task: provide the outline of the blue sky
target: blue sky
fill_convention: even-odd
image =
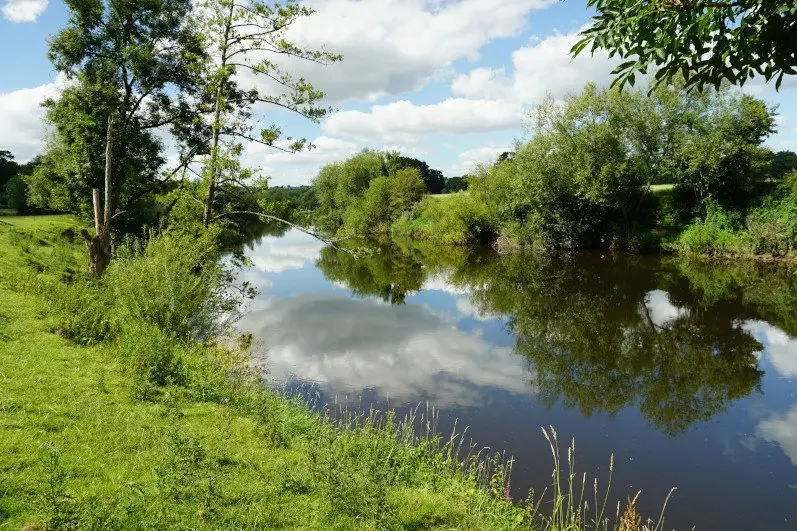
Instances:
[[[260,116],[265,124],[279,123],[285,133],[314,140],[317,150],[291,155],[252,147],[246,151],[245,164],[262,169],[277,184],[307,184],[322,164],[343,158],[365,147],[395,149],[427,161],[450,177],[464,173],[477,163],[491,160],[523,135],[522,114],[548,93],[556,97],[578,90],[589,81],[608,84],[613,63],[604,56],[570,58],[567,52],[590,15],[583,0],[311,0],[318,12],[293,28],[291,38],[307,45],[327,47],[344,55],[344,62],[324,68],[299,63],[286,65],[327,92],[330,104],[338,110],[318,125],[285,113],[263,108]],[[0,0],[0,126],[0,149],[9,149],[23,161],[42,151],[47,134],[39,104],[44,97],[56,95],[60,81],[46,59],[47,39],[67,22],[67,11],[61,0]],[[779,133],[766,141],[774,150],[797,149],[797,76],[786,80],[780,92],[758,80],[743,89],[779,107]]]

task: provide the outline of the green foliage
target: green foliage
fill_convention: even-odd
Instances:
[[[779,180],[783,179],[789,173],[797,171],[797,153],[790,151],[780,151],[774,154],[773,162],[772,175],[774,179]]]
[[[24,214],[28,209],[28,187],[25,181],[21,175],[14,175],[8,182],[5,189],[6,203],[8,207],[14,210],[19,214]]]
[[[720,92],[694,97],[684,97],[682,111],[684,118],[675,133],[675,147],[664,162],[671,173],[676,184],[676,191],[684,200],[684,204],[692,204],[695,212],[705,212],[705,203],[710,200],[717,202],[724,208],[744,213],[747,207],[760,196],[766,188],[765,181],[769,176],[772,160],[771,151],[759,146],[767,136],[774,131],[774,112],[762,101],[725,90]]]
[[[496,214],[505,234],[520,243],[545,248],[605,247],[624,239],[629,233],[652,224],[646,188],[652,178],[656,161],[654,157],[662,142],[661,121],[652,102],[641,94],[598,89],[590,84],[581,94],[569,96],[562,107],[549,98],[533,111],[529,126],[534,135],[527,144],[517,146],[514,156],[487,168],[471,178],[469,192],[487,204],[490,211]]]
[[[427,189],[422,178],[421,172],[417,169],[412,167],[406,167],[398,170],[392,177],[390,183],[390,199],[391,219],[410,211],[414,205],[420,201]]]
[[[708,203],[707,212],[705,218],[696,220],[685,228],[675,244],[677,249],[692,254],[724,256],[738,254],[746,248],[745,241],[739,231],[742,223],[740,216],[726,211],[719,205],[715,203]]]
[[[425,191],[431,194],[437,194],[442,193],[445,185],[445,179],[441,171],[435,169],[431,169],[426,162],[413,158],[401,156],[396,153],[388,153],[387,157],[388,174],[394,174],[402,169],[413,168],[419,172],[425,186]]]
[[[641,3],[635,0],[589,0],[587,5],[598,10],[590,26],[581,34],[585,37],[573,47],[570,54],[577,55],[588,47],[592,53],[598,50],[607,50],[611,56],[617,55],[624,61],[614,71],[616,84],[633,86],[637,74],[655,73],[656,83],[668,84],[679,76],[685,77],[688,87],[696,87],[702,91],[705,85],[714,85],[717,89],[724,81],[741,85],[758,74],[768,81],[774,78],[779,89],[784,76],[797,74],[797,59],[793,53],[793,36],[797,23],[797,7],[792,0],[742,0],[730,2],[657,0]]]
[[[57,99],[46,102],[48,120],[53,126],[53,135],[41,168],[31,181],[31,200],[38,208],[68,209],[89,219],[92,208],[91,188],[102,189],[105,164],[106,131],[110,120],[114,122],[113,146],[111,166],[112,188],[112,212],[130,217],[140,199],[161,190],[175,173],[160,175],[160,169],[165,160],[162,156],[162,145],[153,131],[191,120],[186,113],[184,91],[194,86],[197,66],[205,59],[202,44],[191,18],[192,2],[185,0],[121,1],[108,3],[91,0],[68,0],[66,4],[70,15],[68,25],[50,39],[49,56],[56,69],[72,81]]]
[[[710,204],[705,218],[696,220],[683,231],[676,243],[676,248],[690,253],[710,256],[745,255],[766,255],[777,258],[792,255],[797,247],[797,171],[786,177],[774,194],[766,198],[748,214],[743,224],[740,215],[729,213],[714,203]]]
[[[343,216],[350,204],[362,198],[368,188],[371,181],[378,177],[387,175],[387,168],[383,154],[373,151],[365,150],[343,162],[328,164],[321,168],[312,185],[316,195],[318,203],[317,216],[321,225],[336,230],[343,222]]]
[[[452,193],[467,190],[468,186],[467,181],[465,177],[453,177],[446,179],[445,185],[443,189],[443,193]]]
[[[389,233],[389,226],[392,216],[391,199],[392,179],[385,176],[379,176],[370,181],[369,186],[360,201],[351,203],[345,212],[343,225],[339,231],[347,234],[360,235],[384,235]]]
[[[409,217],[400,218],[393,224],[393,233],[396,237],[430,241],[445,244],[474,244],[490,242],[495,235],[495,227],[494,218],[487,205],[476,197],[466,194],[457,194],[452,196],[434,197],[425,197]]]

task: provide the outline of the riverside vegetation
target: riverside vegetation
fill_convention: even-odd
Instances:
[[[581,93],[568,96],[562,105],[548,98],[526,117],[530,140],[518,142],[513,153],[502,155],[496,163],[479,166],[467,179],[467,191],[443,197],[423,196],[419,175],[394,163],[396,155],[364,151],[346,161],[325,166],[314,181],[319,222],[334,233],[376,237],[387,236],[449,244],[497,243],[499,247],[556,250],[613,248],[638,251],[675,250],[697,255],[793,257],[797,242],[797,163],[792,152],[773,153],[760,144],[774,129],[775,111],[763,102],[727,87],[696,94],[675,85],[639,90],[600,89],[590,84]]]

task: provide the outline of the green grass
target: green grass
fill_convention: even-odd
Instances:
[[[440,440],[427,418],[427,431],[419,437],[409,423],[397,423],[392,415],[337,421],[311,412],[305,404],[268,391],[223,356],[228,350],[213,345],[185,344],[134,313],[141,308],[129,307],[118,337],[78,345],[53,332],[80,317],[85,299],[71,306],[79,315],[65,315],[50,303],[58,297],[114,288],[114,282],[140,289],[118,275],[148,275],[159,294],[167,291],[149,268],[173,263],[180,253],[128,258],[126,264],[108,271],[108,284],[87,283],[82,275],[86,255],[79,241],[70,244],[66,229],[78,229],[71,217],[14,218],[15,228],[0,224],[0,529],[242,529],[585,529],[591,520],[573,494],[574,471],[562,486],[557,479],[544,504],[513,504],[503,495],[510,468],[498,457],[479,462],[471,455],[461,466],[457,438]],[[151,360],[153,345],[180,354],[186,379],[179,385],[162,385],[144,396],[131,360]],[[124,293],[97,299],[110,308]],[[140,305],[148,311],[164,302],[153,297]],[[136,303],[140,292],[134,290],[126,304]],[[607,519],[599,528],[610,529]],[[168,240],[159,248],[170,250]]]

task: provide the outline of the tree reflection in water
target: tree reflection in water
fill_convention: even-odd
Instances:
[[[651,424],[669,435],[678,435],[696,422],[706,421],[724,410],[734,401],[760,391],[761,372],[757,356],[762,346],[742,327],[743,320],[764,318],[790,333],[795,333],[795,275],[779,267],[754,265],[718,266],[639,256],[585,253],[552,257],[529,254],[499,256],[430,247],[403,249],[395,245],[379,249],[367,258],[356,257],[332,248],[323,249],[317,265],[329,279],[345,285],[359,296],[375,296],[393,304],[404,304],[407,297],[421,290],[428,279],[444,276],[452,289],[468,294],[471,305],[482,315],[504,316],[515,339],[515,352],[530,363],[530,383],[547,406],[560,402],[588,416],[599,411],[614,415],[626,407],[636,407]]]

